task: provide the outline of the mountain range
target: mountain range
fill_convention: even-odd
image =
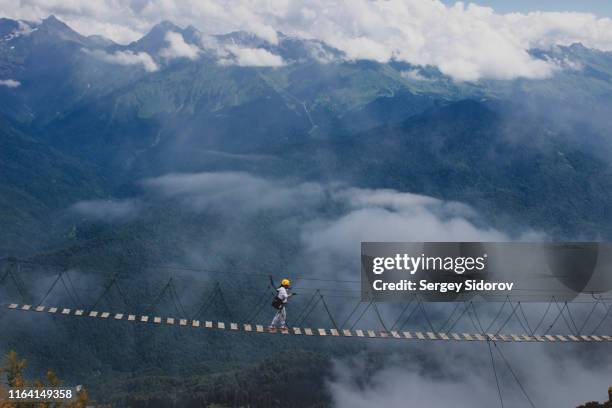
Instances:
[[[587,48],[580,44],[530,50],[532,57],[547,60],[557,67],[550,78],[457,82],[434,67],[349,59],[340,51],[322,42],[279,34],[275,45],[244,31],[210,35],[163,20],[132,44],[118,44],[101,36],[83,36],[52,15],[39,22],[0,19],[0,262],[14,256],[54,267],[28,270],[40,288],[53,280],[58,270],[84,272],[73,282],[93,299],[109,275],[120,276],[127,292],[152,299],[169,275],[159,265],[191,262],[210,269],[271,273],[306,268],[303,224],[312,229],[346,213],[346,203],[335,199],[333,187],[339,185],[362,190],[420,194],[452,205],[467,204],[484,227],[506,232],[513,237],[529,229],[548,239],[612,239],[612,137],[612,53]],[[218,377],[220,368],[235,370],[259,362],[277,343],[238,341],[231,344],[215,333],[190,341],[178,341],[176,332],[112,326],[87,327],[58,320],[45,327],[50,336],[28,337],[28,327],[14,324],[0,345],[20,348],[42,367],[57,367],[68,380],[82,378],[96,384],[93,394],[122,399],[129,395],[145,400],[158,384],[176,384],[182,374],[201,386],[233,381],[236,370]],[[200,195],[183,197],[180,184],[211,174],[221,174],[228,190],[206,188]],[[269,282],[243,282],[222,274],[217,282],[249,292],[266,290]],[[178,193],[168,197],[153,194],[150,186],[173,180]],[[211,281],[184,269],[186,292]],[[310,374],[297,370],[304,379],[325,365],[308,353],[301,355]],[[235,306],[234,313],[251,314],[252,298]],[[68,361],[51,352],[60,346],[76,357]],[[196,304],[204,294],[197,292],[181,298],[184,303]],[[109,204],[116,210],[95,216],[90,209]],[[72,301],[57,291],[48,300],[58,303]],[[236,189],[250,195],[243,202],[234,198]],[[20,293],[0,288],[0,293],[18,299]],[[302,349],[324,350],[304,341]],[[353,345],[341,352],[354,353]]]

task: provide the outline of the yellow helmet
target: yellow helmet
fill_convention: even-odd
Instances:
[[[290,280],[285,278],[286,279],[282,279],[281,284],[281,286],[290,286]]]

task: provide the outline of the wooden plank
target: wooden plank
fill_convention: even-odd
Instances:
[[[70,314],[71,310],[72,309],[66,308],[64,308],[61,313],[62,314],[66,315]]]
[[[487,339],[484,336],[479,333],[475,333],[474,336],[476,340],[480,341],[484,341]]]
[[[26,304],[24,304],[21,309],[26,311],[30,310],[32,305]]]
[[[76,310],[74,314],[77,316],[82,316],[84,312],[84,311],[79,309],[77,310]]]
[[[380,331],[379,333],[379,337],[384,338],[388,338],[388,333],[385,331]]]
[[[567,342],[568,341],[567,338],[566,338],[562,335],[556,335],[556,336],[559,340],[563,342]]]
[[[318,330],[318,334],[321,336],[326,336],[327,334],[325,330],[326,329],[319,328]]]
[[[56,307],[51,307],[48,309],[48,313],[52,313],[53,314],[57,312],[58,310],[58,308]]]
[[[438,335],[441,339],[446,340],[450,340],[447,334],[440,332],[442,333],[438,333]]]
[[[539,341],[540,342],[545,342],[547,341],[546,338],[543,337],[539,335],[534,335],[535,340]]]
[[[136,316],[132,314],[129,314],[128,317],[128,321],[134,321],[136,320]]]
[[[410,331],[405,331],[402,333],[405,339],[412,339],[413,337]]]
[[[455,333],[451,333],[451,337],[455,340],[457,341],[461,341],[463,339],[458,335],[460,334]]]
[[[435,335],[436,334],[432,332],[428,332],[426,333],[429,338],[429,339],[433,340],[437,340],[439,338]]]
[[[367,330],[367,333],[369,337],[374,338],[376,337],[376,333],[372,330]]]
[[[524,334],[521,335],[524,341],[530,342],[528,341],[533,341],[533,338],[531,336]]]
[[[162,322],[162,318],[158,316],[157,316],[153,318],[153,322],[156,324],[161,324]]]
[[[342,332],[345,337],[351,337],[352,335],[351,331],[348,329],[343,329],[343,331]]]
[[[501,334],[497,336],[501,339],[501,340],[505,342],[510,341],[512,340],[506,335],[501,335]]]
[[[605,335],[601,335],[602,338],[607,341],[612,341],[612,336]]]
[[[602,340],[599,336],[595,335],[591,335],[591,338],[596,341],[599,342],[603,341]]]
[[[488,333],[487,336],[488,339],[492,341],[496,341],[498,340],[495,334]]]
[[[225,323],[223,322],[217,322],[217,328],[220,329],[225,329]]]
[[[393,330],[389,333],[391,333],[392,337],[397,338],[401,338],[400,334],[396,331]]]
[[[171,317],[167,317],[165,323],[168,325],[174,325],[175,321],[175,319]]]
[[[179,325],[182,326],[187,326],[187,320],[185,319],[179,319]]]
[[[144,315],[142,317],[141,315],[140,321],[143,322],[148,322],[149,318],[148,316]]]
[[[513,341],[518,342],[522,342],[523,340],[517,335],[513,334],[509,335],[512,337]]]
[[[213,322],[211,321],[205,321],[205,327],[208,328],[213,328]]]
[[[581,340],[581,339],[573,335],[568,335],[567,337],[571,340],[575,342],[580,342]]]
[[[238,324],[236,323],[230,323],[230,329],[233,330],[238,330]]]
[[[416,332],[416,337],[420,340],[425,340],[425,337],[422,332]]]
[[[116,315],[115,313],[114,319],[117,320],[122,320],[124,316],[125,315],[121,313],[117,313]]]
[[[98,316],[98,312],[96,311],[92,311],[89,313],[89,317],[90,317],[94,318]]]
[[[357,329],[359,330],[355,330],[356,335],[359,337],[364,337],[364,333],[363,330]]]
[[[579,337],[585,341],[590,342],[591,340],[592,339],[588,336],[586,335],[582,335]]]
[[[330,331],[331,335],[336,337],[339,336],[339,333],[337,329],[330,329]]]
[[[471,335],[467,333],[464,333],[462,334],[465,340],[469,341],[473,341],[473,339]]]
[[[251,332],[252,330],[252,325],[250,324],[244,324],[244,331]]]
[[[300,328],[298,327],[293,327],[293,333],[296,335],[301,335],[302,333]]]
[[[102,312],[100,316],[101,318],[106,319],[110,316],[110,313],[108,312]]]
[[[554,342],[558,340],[557,339],[551,335],[545,335],[544,337],[550,341],[550,342]]]
[[[256,325],[256,332],[262,333],[263,331],[264,333],[264,327],[261,325]]]
[[[16,304],[12,303],[14,304],[9,304],[8,307],[10,309],[14,309],[18,308],[18,304]]]
[[[45,308],[45,306],[37,306],[35,309],[36,312],[44,312]]]
[[[200,327],[200,321],[198,320],[193,320],[192,323],[192,327]]]
[[[310,328],[304,328],[304,331],[305,335],[310,336],[314,335],[313,334],[312,329]]]

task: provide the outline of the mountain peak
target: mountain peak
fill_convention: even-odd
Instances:
[[[81,43],[85,43],[86,39],[63,22],[53,15],[51,15],[43,20],[39,27],[45,34],[45,35],[52,34],[52,36],[59,37],[61,40],[70,41]],[[46,40],[50,40],[47,37]]]
[[[49,27],[72,30],[66,24],[57,18],[53,15],[51,15],[46,18],[42,20],[42,22],[41,26],[48,27]]]
[[[144,35],[146,36],[144,37],[157,34],[161,34],[165,35],[168,31],[182,31],[182,29],[175,24],[168,20],[163,20],[152,27],[148,34]]]
[[[142,51],[150,53],[157,53],[162,48],[167,46],[166,36],[168,32],[176,32],[181,34],[187,43],[196,43],[199,32],[191,26],[184,29],[178,26],[172,22],[167,20],[163,20],[152,27],[148,33],[138,40],[128,45],[127,48],[128,48],[134,51]]]

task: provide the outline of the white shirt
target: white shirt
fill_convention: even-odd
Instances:
[[[277,289],[278,294],[277,297],[282,300],[283,303],[287,303],[287,302],[289,295],[285,287],[282,286]]]

